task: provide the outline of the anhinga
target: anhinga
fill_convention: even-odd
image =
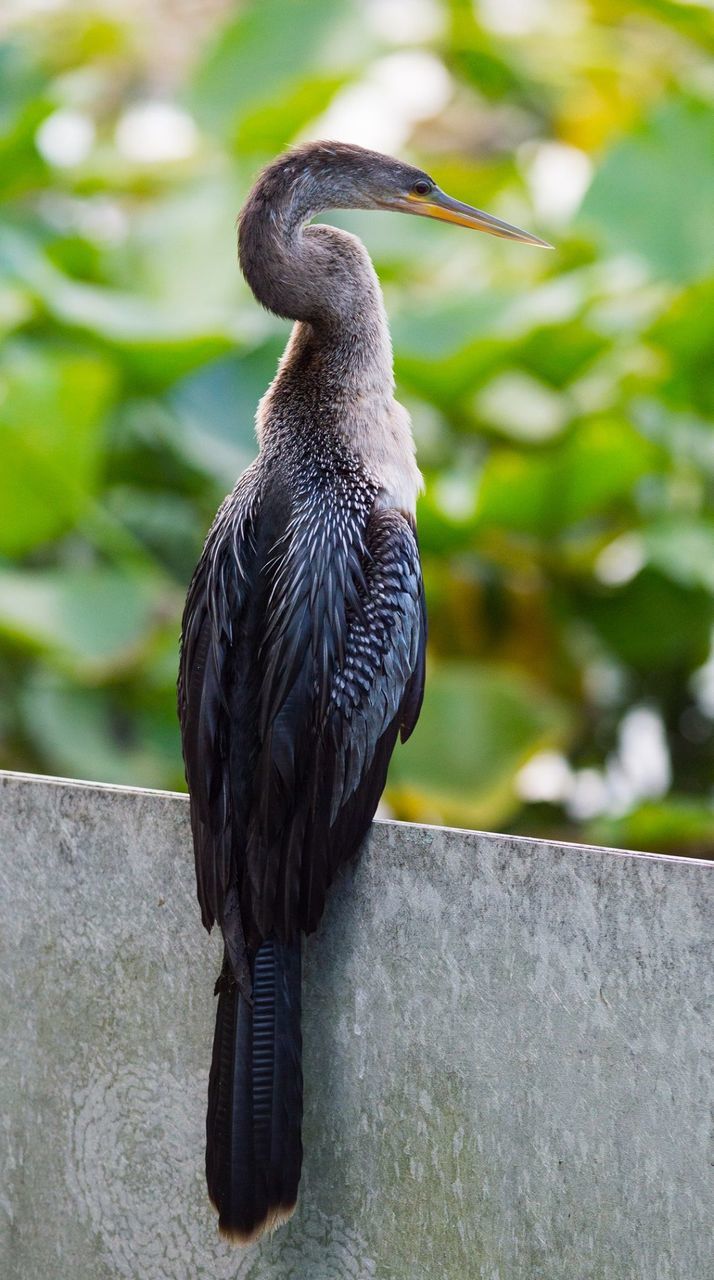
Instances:
[[[245,1244],[288,1217],[295,1206],[301,1167],[301,934],[316,929],[334,872],[359,849],[375,812],[397,736],[407,739],[419,715],[424,683],[425,607],[415,527],[415,502],[421,484],[408,414],[394,399],[391,344],[380,288],[367,251],[355,236],[325,225],[306,225],[314,215],[333,208],[388,209],[444,220],[539,246],[537,238],[445,195],[424,171],[355,146],[320,141],[291,150],[263,171],[246,202],[239,224],[239,259],[246,278],[261,305],[296,322],[276,376],[257,411],[259,454],[219,509],[190,586],[184,613],[179,681],[179,709],[203,924],[221,926],[225,946],[208,1094],[206,1170],[208,1187],[223,1235]]]

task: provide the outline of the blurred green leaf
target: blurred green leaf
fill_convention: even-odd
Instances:
[[[439,821],[468,826],[502,821],[514,806],[513,774],[536,750],[565,740],[570,722],[564,707],[515,669],[450,662],[434,664],[428,675],[425,700],[418,725],[407,745],[393,756],[389,778],[389,794],[413,820]]]
[[[676,470],[685,469],[688,474],[702,476],[705,480],[714,477],[714,424],[692,412],[674,412],[666,404],[651,398],[636,398],[632,404],[633,419],[645,435],[659,445],[668,454]]]
[[[15,197],[30,188],[46,174],[46,167],[35,145],[35,134],[42,121],[52,110],[54,105],[47,91],[43,76],[30,52],[28,45],[16,39],[0,42],[0,179],[0,189],[4,199]]]
[[[20,328],[29,321],[33,313],[33,304],[25,289],[5,285],[0,283],[0,337],[4,338],[15,330]]]
[[[244,114],[238,126],[235,137],[235,148],[240,155],[261,155],[269,158],[280,153],[306,124],[324,112],[337,91],[345,82],[346,76],[324,75],[307,78],[289,86],[286,91]]]
[[[181,582],[193,571],[197,550],[204,543],[205,531],[193,504],[180,495],[161,490],[152,492],[137,487],[118,486],[107,492],[105,509],[125,530],[129,530],[139,545],[143,547]]]
[[[685,796],[672,796],[660,802],[652,802],[641,806],[621,818],[602,818],[589,824],[583,837],[597,844],[697,857],[714,858],[714,806]]]
[[[536,374],[555,387],[563,387],[585,371],[590,364],[607,349],[607,340],[576,320],[571,320],[566,324],[534,328],[522,343],[518,353],[519,364]]]
[[[703,589],[687,589],[655,569],[646,568],[624,586],[608,590],[604,588],[588,597],[579,597],[578,611],[596,630],[609,649],[622,661],[638,671],[664,674],[673,671],[692,671],[706,660],[710,648],[711,628],[714,621],[714,597]]]
[[[664,521],[652,525],[642,532],[647,562],[673,580],[685,587],[702,588],[714,595],[714,524],[700,519],[690,518]]]
[[[168,733],[162,733],[158,719],[127,709],[118,698],[105,690],[79,687],[47,673],[42,673],[28,681],[21,702],[25,730],[40,752],[46,768],[57,774],[119,784],[152,787],[166,785],[168,771],[172,770],[176,785],[181,777],[177,723],[173,721]]]
[[[493,368],[500,364],[508,347],[503,331],[504,321],[511,298],[491,292],[436,304],[413,301],[409,310],[397,315],[392,325],[395,347],[395,368],[398,379],[424,398],[442,406],[455,403],[483,380]]]
[[[708,52],[714,52],[714,31],[708,6],[705,0],[685,5],[676,0],[628,0],[614,0],[614,7],[628,17],[635,14],[650,20],[654,17],[659,18],[665,25],[668,37],[671,32],[683,33],[690,39],[700,43]]]
[[[67,355],[22,344],[7,345],[0,359],[0,434],[3,463],[0,473],[0,554],[21,554],[59,534],[80,517],[97,486],[102,444],[101,431],[103,419],[116,385],[111,366],[98,357]]]
[[[197,68],[189,94],[189,101],[198,119],[227,138],[235,138],[242,119],[260,105],[271,104],[278,95],[285,95],[289,86],[296,93],[298,83],[317,64],[328,35],[335,22],[345,11],[343,0],[261,0],[261,4],[246,4],[222,31]]]
[[[518,60],[513,58],[491,33],[478,22],[478,15],[469,0],[449,0],[445,7],[450,20],[450,26],[447,54],[452,65],[467,82],[471,82],[486,98],[499,99],[521,93],[524,80],[524,69]]]
[[[628,498],[635,482],[658,463],[658,450],[627,423],[613,418],[603,418],[584,423],[571,432],[567,439],[538,453],[499,449],[492,453],[485,467],[478,496],[477,519],[480,525],[496,525],[517,531],[546,537],[576,522],[605,512],[614,503]]]
[[[175,384],[170,398],[182,426],[181,445],[193,462],[216,476],[222,484],[230,484],[257,454],[255,418],[258,403],[274,375],[282,345],[270,342],[239,359],[231,357],[204,365],[202,369]]]
[[[599,168],[582,206],[582,218],[600,228],[611,251],[619,253],[626,251],[646,260],[657,273],[678,281],[699,276],[714,267],[714,243],[709,212],[714,201],[714,168],[710,162],[714,149],[714,114],[708,104],[681,99],[667,103],[632,137],[615,146]]]
[[[424,301],[397,315],[392,324],[394,339],[402,358],[418,358],[433,363],[445,360],[463,351],[479,339],[488,337],[500,328],[512,297],[499,296],[490,291],[436,304]]]
[[[671,370],[665,385],[667,399],[686,409],[695,409],[714,415],[714,280],[706,279],[680,292],[651,328],[650,337],[664,354]]]
[[[229,315],[206,310],[203,315],[157,304],[146,298],[72,281],[52,266],[30,239],[7,227],[0,229],[0,269],[4,268],[12,279],[20,280],[31,289],[50,314],[64,326],[81,332],[120,352],[133,372],[144,381],[153,385],[165,385],[194,368],[232,348],[243,335],[242,329]]]
[[[37,571],[0,570],[0,631],[31,650],[44,651],[61,666],[91,680],[100,678],[137,662],[154,629],[173,616],[178,623],[179,600],[153,577],[103,569],[67,569]]]

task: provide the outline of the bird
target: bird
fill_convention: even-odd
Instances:
[[[178,686],[178,707],[195,857],[197,892],[204,927],[220,926],[224,945],[208,1091],[205,1179],[223,1237],[247,1246],[291,1216],[296,1205],[302,1160],[301,945],[320,921],[328,889],[339,867],[358,853],[375,813],[397,738],[408,739],[419,716],[424,691],[426,615],[415,515],[421,480],[408,413],[396,399],[390,336],[380,287],[368,253],[357,236],[311,219],[335,209],[388,210],[437,219],[536,246],[546,242],[445,194],[425,171],[388,156],[346,143],[318,141],[291,148],[262,170],[239,216],[239,265],[258,303],[294,324],[276,373],[256,412],[258,454],[217,511],[188,590],[182,623]]]

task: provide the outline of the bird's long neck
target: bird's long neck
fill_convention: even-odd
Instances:
[[[269,169],[254,189],[241,217],[239,239],[241,268],[258,300],[272,312],[296,321],[276,377],[259,406],[257,425],[261,448],[279,449],[299,437],[316,457],[327,458],[345,447],[375,486],[381,503],[413,513],[421,484],[408,414],[395,400],[391,345],[380,287],[367,252],[357,238],[330,226],[305,224],[324,207],[314,182],[307,188],[282,180]]]
[[[254,295],[269,311],[297,322],[282,364],[312,358],[311,380],[334,397],[381,393],[391,397],[393,386],[391,346],[380,287],[367,252],[357,238],[331,227],[305,225],[325,206],[313,182],[308,189],[275,183],[269,171],[254,189],[240,220],[239,249],[241,266]]]

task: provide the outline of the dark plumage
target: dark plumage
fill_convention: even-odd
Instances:
[[[457,220],[480,226],[487,217],[447,199],[422,172],[377,154],[334,143],[317,143],[289,152],[262,174],[242,211],[239,240],[241,266],[259,302],[297,322],[274,382],[258,408],[259,455],[217,513],[188,592],[183,622],[179,683],[179,711],[195,848],[198,896],[206,929],[218,921],[225,942],[209,1088],[206,1167],[209,1190],[223,1234],[244,1244],[289,1215],[296,1202],[301,1162],[300,938],[319,923],[327,890],[340,864],[357,852],[375,812],[397,736],[409,737],[419,715],[424,685],[425,609],[413,511],[419,484],[408,417],[394,399],[390,345],[379,285],[361,242],[331,227],[304,225],[315,212],[332,207],[393,208]],[[494,222],[498,234],[527,239],[526,235]]]

